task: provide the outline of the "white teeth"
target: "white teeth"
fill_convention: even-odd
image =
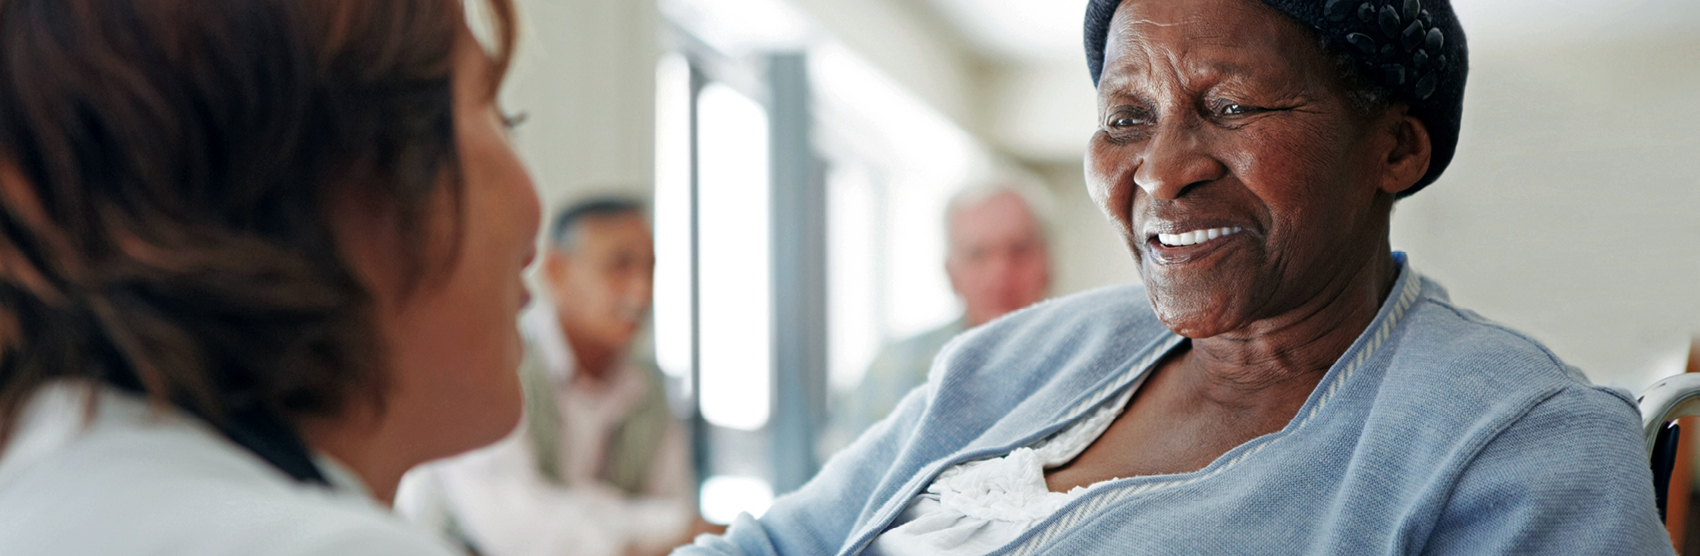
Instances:
[[[1166,246],[1176,247],[1193,245],[1231,235],[1243,231],[1243,227],[1225,227],[1172,234],[1158,234],[1159,241]]]

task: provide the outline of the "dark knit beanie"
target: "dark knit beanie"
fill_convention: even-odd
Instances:
[[[1468,66],[1466,38],[1448,0],[1261,0],[1319,35],[1330,52],[1348,57],[1359,74],[1386,87],[1393,100],[1405,102],[1426,126],[1431,139],[1432,158],[1426,175],[1400,196],[1411,195],[1436,180],[1452,160],[1458,139]],[[1122,0],[1089,0],[1084,28],[1087,60],[1095,87],[1102,73],[1106,43],[1111,19]]]

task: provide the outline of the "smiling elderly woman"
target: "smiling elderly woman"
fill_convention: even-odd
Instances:
[[[1099,92],[1100,126],[1087,153],[1088,190],[1137,259],[1145,287],[1114,287],[1049,302],[965,333],[940,353],[927,385],[911,393],[892,415],[828,463],[817,479],[776,503],[762,519],[740,518],[723,538],[703,537],[690,551],[753,554],[1437,554],[1671,554],[1657,516],[1631,398],[1596,387],[1533,340],[1450,303],[1444,290],[1390,249],[1389,222],[1394,202],[1437,179],[1457,141],[1467,63],[1463,32],[1446,0],[1092,0],[1087,16],[1087,55]]]

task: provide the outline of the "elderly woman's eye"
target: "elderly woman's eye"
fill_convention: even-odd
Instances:
[[[1268,107],[1249,105],[1226,99],[1218,99],[1209,104],[1212,113],[1219,117],[1233,117],[1254,115],[1270,111]]]
[[[1106,121],[1106,126],[1110,128],[1121,128],[1137,126],[1145,123],[1144,119],[1127,113],[1113,115]]]
[[[1257,108],[1250,106],[1228,101],[1223,101],[1216,104],[1216,114],[1223,116],[1235,116],[1248,115],[1257,112]]]

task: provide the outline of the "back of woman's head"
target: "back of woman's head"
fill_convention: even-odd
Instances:
[[[464,8],[457,0],[0,0],[0,424],[8,428],[21,404],[43,385],[62,378],[92,379],[169,400],[215,421],[234,411],[257,408],[290,419],[335,415],[356,395],[381,402],[385,381],[371,298],[337,248],[326,205],[352,198],[389,209],[403,237],[420,237],[422,210],[432,194],[459,198],[450,79],[453,46],[464,36]],[[504,68],[512,42],[510,2],[497,0],[490,5],[499,23],[497,65]],[[428,265],[423,249],[407,258],[422,272]]]

